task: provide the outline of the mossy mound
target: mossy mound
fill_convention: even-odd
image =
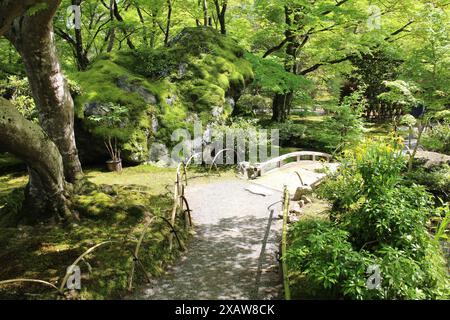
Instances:
[[[151,160],[149,150],[152,143],[157,141],[171,147],[170,137],[173,131],[180,128],[192,130],[194,121],[199,120],[205,125],[211,122],[223,121],[232,113],[235,103],[245,88],[253,79],[252,65],[244,58],[244,50],[232,39],[221,35],[211,28],[185,28],[167,47],[154,49],[144,48],[132,52],[126,51],[101,56],[92,64],[88,70],[71,76],[81,86],[81,94],[75,98],[78,129],[77,136],[82,159],[86,162],[92,162],[106,157],[102,140],[107,135],[113,135],[121,142],[124,160],[134,163],[141,163]],[[114,129],[103,127],[90,120],[88,116],[107,114],[111,104],[123,106],[128,109],[128,116]]]

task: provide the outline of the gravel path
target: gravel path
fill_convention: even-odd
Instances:
[[[174,266],[169,269],[166,276],[155,280],[136,295],[136,299],[210,299],[214,300],[231,299],[277,299],[281,297],[281,276],[279,271],[278,254],[282,221],[277,219],[281,205],[274,205],[273,220],[267,206],[282,199],[282,194],[277,191],[255,186],[245,180],[231,179],[205,184],[192,184],[187,187],[187,196],[191,207],[196,234],[189,244],[188,249]]]

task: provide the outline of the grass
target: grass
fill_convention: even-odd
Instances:
[[[175,179],[176,169],[170,168],[161,168],[149,165],[142,165],[137,167],[125,168],[122,173],[107,172],[92,168],[85,170],[87,181],[80,186],[76,196],[72,198],[73,208],[81,215],[81,221],[74,226],[68,227],[43,225],[12,227],[0,227],[0,280],[27,278],[49,281],[57,286],[61,283],[67,268],[81,254],[93,245],[109,240],[119,242],[101,247],[79,264],[82,276],[80,292],[68,292],[66,298],[75,299],[110,299],[120,298],[126,295],[130,271],[133,260],[131,254],[148,218],[148,213],[169,218],[172,201],[171,191]],[[140,255],[142,263],[151,277],[157,277],[164,274],[166,267],[176,259],[180,253],[176,241],[172,252],[168,250],[170,230],[162,219],[158,219],[152,225],[144,239]],[[26,283],[19,283],[0,287],[0,299],[53,299],[57,297],[54,291],[40,285]],[[28,180],[26,175],[20,173],[0,176],[0,219],[10,211],[12,195],[18,191],[22,192]],[[214,168],[209,175],[209,168],[193,166],[188,171],[189,183],[208,183],[212,181],[234,177],[235,173],[232,167],[216,171]],[[184,230],[184,220],[178,219],[176,226],[183,244],[189,240],[189,233]],[[144,285],[146,280],[140,269],[136,269],[134,286]],[[125,238],[131,241],[123,243]]]
[[[119,298],[126,294],[130,270],[133,261],[130,251],[134,249],[136,240],[142,232],[149,213],[160,216],[170,217],[172,198],[165,186],[174,184],[175,170],[148,166],[126,168],[121,174],[102,172],[92,169],[85,171],[88,181],[80,189],[79,194],[72,199],[74,209],[78,211],[82,221],[70,227],[41,225],[0,228],[0,280],[19,278],[30,278],[48,281],[58,286],[66,272],[66,268],[83,252],[94,245],[107,240],[117,241],[117,244],[107,245],[98,249],[79,265],[82,273],[82,288],[80,292],[68,294],[71,299],[94,299]],[[145,268],[151,276],[156,277],[164,273],[166,266],[178,256],[179,251],[176,245],[172,253],[168,249],[168,241],[170,230],[161,218],[152,223],[143,243],[140,258]],[[55,299],[55,293],[41,285],[18,283],[0,287],[0,299]],[[10,174],[0,177],[0,203],[5,207],[12,192],[23,189],[27,181],[27,176]],[[184,222],[179,219],[176,228],[180,233],[181,241],[186,243],[189,235],[183,230]],[[135,285],[141,285],[146,282],[143,273],[137,268]],[[128,242],[122,242],[126,236]],[[1,216],[6,213],[0,211]]]
[[[366,126],[365,134],[366,138],[377,138],[384,137],[388,136],[392,131],[393,133],[393,127],[391,124],[387,123],[366,123],[365,128]]]

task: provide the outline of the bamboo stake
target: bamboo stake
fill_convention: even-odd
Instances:
[[[291,300],[291,294],[289,286],[288,270],[285,259],[286,255],[287,247],[287,224],[289,208],[289,191],[287,190],[287,186],[284,186],[283,209],[283,217],[282,240],[282,266],[283,278],[284,288],[285,300]]]

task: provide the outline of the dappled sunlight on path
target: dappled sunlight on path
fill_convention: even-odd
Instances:
[[[192,215],[196,228],[196,234],[188,246],[188,250],[173,267],[168,270],[167,275],[155,280],[134,297],[140,299],[278,299],[281,294],[281,285],[278,259],[278,247],[282,221],[276,219],[279,213],[276,209],[272,219],[267,207],[281,199],[281,193],[267,189],[267,195],[254,194],[246,190],[251,184],[246,181],[235,179],[205,184],[189,185],[188,196],[192,210]],[[273,208],[280,209],[279,204]]]

